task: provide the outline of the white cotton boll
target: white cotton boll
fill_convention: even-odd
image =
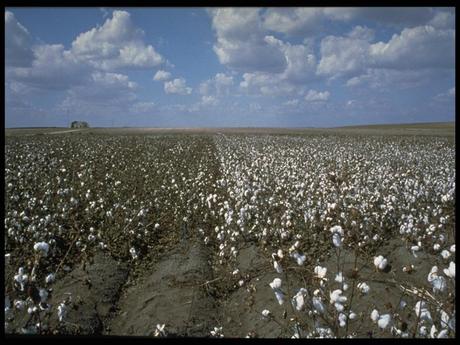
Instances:
[[[425,337],[428,333],[427,327],[423,325],[423,326],[420,327],[419,332],[420,336]]]
[[[345,327],[346,325],[346,320],[347,318],[345,314],[341,313],[338,316],[339,326],[341,327]]]
[[[340,235],[341,234],[335,233],[334,233],[332,237],[332,241],[335,247],[340,247],[342,244],[342,239]]]
[[[262,311],[262,315],[265,317],[269,317],[271,313],[269,310],[266,309]]]
[[[420,249],[420,247],[418,246],[412,246],[411,249],[411,251],[414,257],[417,258],[416,251],[417,253]]]
[[[277,273],[281,274],[283,271],[282,266],[276,261],[274,261],[274,267]]]
[[[331,233],[337,233],[341,235],[342,236],[344,235],[344,231],[341,226],[337,225],[330,228]]]
[[[35,251],[39,253],[41,255],[45,257],[48,255],[49,247],[48,243],[44,242],[39,242],[35,243],[34,247],[33,247]]]
[[[14,303],[14,307],[19,310],[23,310],[25,308],[26,304],[26,302],[22,300],[15,300]]]
[[[379,316],[380,316],[378,311],[375,308],[371,313],[370,317],[373,322],[377,322],[379,318]]]
[[[369,285],[364,282],[360,282],[362,283],[357,284],[357,288],[359,289],[361,293],[366,294],[370,291],[370,289]]]
[[[281,249],[278,249],[277,254],[277,256],[281,259],[284,257],[283,252]]]
[[[343,278],[342,272],[340,272],[336,274],[335,279],[336,282],[341,283],[344,281],[344,276]]]
[[[344,303],[346,300],[347,302],[347,297],[343,296],[341,296],[342,294],[342,290],[338,289],[337,289],[330,293],[330,302],[331,304],[336,303]]]
[[[454,244],[449,248],[451,249],[449,249],[451,253],[455,253],[455,251],[456,245]]]
[[[233,271],[232,274],[232,275],[236,275],[240,273],[240,271],[241,270],[237,269]]]
[[[433,245],[433,250],[435,251],[439,251],[441,247],[440,244],[436,243]]]
[[[432,325],[430,332],[430,336],[431,338],[435,338],[438,331],[437,330],[436,326],[434,325]]]
[[[323,303],[319,297],[313,297],[312,300],[313,307],[321,314],[323,314],[325,311],[325,307]]]
[[[447,250],[443,250],[441,253],[441,255],[443,258],[444,259],[448,259],[451,255],[451,253]]]
[[[448,268],[444,269],[443,271],[446,276],[450,278],[455,279],[455,262],[453,262],[451,261]]]
[[[438,292],[436,291],[442,292],[445,290],[447,283],[446,285],[446,280],[443,276],[439,276],[433,280],[432,283],[433,288],[433,292]]]
[[[45,279],[45,283],[48,284],[50,284],[55,281],[55,274],[51,273],[47,275]]]
[[[278,301],[278,302],[281,306],[284,302],[284,295],[283,293],[279,291],[275,291],[275,296]]]
[[[356,319],[357,315],[356,313],[352,312],[350,312],[349,317],[350,320],[352,320]]]
[[[239,285],[241,288],[244,284],[244,280],[241,279],[241,281],[240,279],[238,283]]]
[[[40,289],[39,291],[39,295],[41,299],[41,303],[45,303],[48,297],[48,292],[44,289]]]
[[[391,317],[390,314],[385,314],[380,316],[377,323],[379,328],[384,329],[389,325],[391,321]]]
[[[340,303],[336,302],[335,304],[334,302],[334,306],[338,312],[342,312],[344,310],[344,306]]]
[[[133,247],[129,249],[131,250],[129,251],[133,259],[137,259],[138,257],[137,252],[136,254],[136,249]]]
[[[67,313],[67,307],[64,303],[60,303],[58,307],[58,316],[59,322],[62,322]]]
[[[380,256],[374,257],[374,263],[375,267],[379,270],[384,270],[386,268],[387,264],[388,263],[386,257],[385,259],[382,255],[378,255]]]
[[[304,293],[306,293],[306,291],[303,287],[302,289],[300,289],[298,293],[293,297],[292,302],[293,306],[297,309],[295,310],[301,311],[304,307],[305,306]]]
[[[327,272],[327,268],[326,267],[316,266],[314,269],[314,271],[315,275],[319,278],[323,278],[325,277]]]
[[[448,329],[445,329],[440,332],[439,333],[437,336],[438,339],[443,338],[448,338],[448,331],[449,333]]]
[[[270,284],[269,282],[270,287],[275,290],[281,288],[282,280],[279,278],[275,278]]]

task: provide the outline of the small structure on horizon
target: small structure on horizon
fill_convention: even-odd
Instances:
[[[73,121],[70,126],[70,128],[89,128],[89,124],[87,122],[83,121]]]

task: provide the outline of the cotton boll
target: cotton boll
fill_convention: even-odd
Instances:
[[[443,271],[446,276],[450,278],[455,279],[455,262],[453,262],[451,261],[448,268],[444,269]]]
[[[428,335],[427,327],[423,325],[423,326],[420,327],[419,332],[420,336],[425,337],[426,337],[427,333]]]
[[[272,289],[277,290],[275,289],[279,289],[281,288],[282,280],[280,278],[276,278],[269,284]]]
[[[389,325],[391,321],[391,317],[390,314],[385,314],[380,316],[377,322],[379,328],[384,329]]]
[[[449,248],[451,249],[449,249],[451,253],[455,253],[455,251],[456,245],[454,244]]]
[[[274,267],[277,273],[281,274],[283,271],[282,267],[279,263],[278,261],[274,261]]]
[[[334,232],[332,239],[332,241],[335,247],[340,247],[342,244],[342,239],[340,235],[341,234],[335,233]]]
[[[366,294],[370,291],[370,287],[364,282],[362,282],[358,284],[357,287],[359,289],[361,293]]]
[[[448,329],[445,329],[440,332],[439,333],[437,336],[438,340],[440,338],[448,338],[448,331],[449,333]]]
[[[313,297],[312,300],[313,307],[314,307],[316,311],[317,311],[321,314],[323,314],[325,311],[325,307],[320,298],[318,297]]]
[[[451,253],[447,250],[443,250],[441,253],[441,255],[443,258],[444,259],[448,259],[451,255]]]
[[[433,324],[430,330],[430,336],[431,338],[435,338],[438,331],[437,330],[436,326],[434,325]]]
[[[41,256],[45,257],[48,255],[49,247],[48,243],[44,242],[36,242],[34,246],[34,250],[40,254]]]
[[[297,309],[296,310],[300,311],[304,308],[305,304],[304,295],[307,291],[303,288],[301,288],[297,294],[293,297],[292,302],[293,306]]]
[[[62,322],[67,313],[67,307],[65,303],[60,303],[58,307],[58,316],[59,322]]]
[[[439,251],[441,247],[440,244],[436,243],[433,245],[433,250],[435,251]]]
[[[370,317],[373,322],[377,322],[379,318],[379,313],[375,308],[371,313]]]
[[[55,275],[52,273],[51,273],[47,275],[45,279],[45,283],[48,284],[52,284],[50,283],[54,282],[55,278]]]
[[[279,304],[282,305],[284,302],[284,295],[283,293],[279,291],[275,291],[275,296]]]
[[[374,263],[375,267],[379,270],[384,270],[386,268],[387,264],[388,263],[386,257],[385,259],[382,255],[378,255],[380,256],[374,257]]]
[[[345,327],[346,325],[346,320],[347,318],[345,314],[341,313],[340,313],[338,317],[339,325],[341,327]]]
[[[327,268],[326,267],[316,266],[314,269],[314,271],[315,275],[319,278],[323,278],[325,277],[327,272]]]
[[[262,311],[262,315],[265,317],[269,317],[271,314],[272,313],[268,310],[266,309]]]

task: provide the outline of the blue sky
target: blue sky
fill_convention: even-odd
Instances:
[[[86,120],[93,126],[207,127],[227,126],[296,127],[326,127],[359,124],[455,121],[455,12],[453,8],[313,8],[85,8],[12,8],[5,9],[5,127],[50,126],[67,126],[71,120]]]

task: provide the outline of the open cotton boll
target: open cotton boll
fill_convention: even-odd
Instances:
[[[386,257],[385,259],[382,255],[378,255],[380,256],[374,257],[374,263],[375,267],[379,270],[384,270],[386,268],[387,264],[388,263]]]
[[[451,255],[451,253],[447,250],[443,250],[441,253],[441,255],[443,258],[444,259],[448,259]]]
[[[453,262],[451,261],[448,268],[444,269],[443,271],[446,276],[450,278],[455,279],[455,262]]]
[[[314,268],[314,272],[317,277],[322,279],[323,278],[325,277],[327,272],[327,268],[325,267],[317,266]]]
[[[34,250],[44,257],[47,257],[49,249],[49,247],[48,243],[44,242],[38,242],[33,246]]]
[[[277,273],[281,274],[283,271],[282,267],[279,263],[278,261],[274,261],[274,267]]]
[[[364,282],[360,282],[362,283],[357,284],[357,288],[359,289],[361,293],[366,294],[370,291],[370,287]]]
[[[389,325],[391,321],[391,317],[390,314],[383,314],[385,315],[380,315],[380,316],[377,322],[379,328],[384,329]]]
[[[58,312],[58,316],[59,322],[62,322],[65,317],[67,313],[67,307],[65,303],[60,303],[62,304],[59,304],[57,312]]]
[[[275,296],[279,304],[282,305],[284,302],[284,294],[280,291],[275,291]]]
[[[45,289],[41,289],[39,290],[39,294],[41,301],[41,303],[45,303],[48,297],[48,293]]]
[[[306,256],[305,255],[301,255],[297,252],[293,252],[291,255],[296,261],[299,266],[303,265],[304,261],[306,260]]]
[[[334,233],[332,237],[332,241],[335,247],[340,247],[342,244],[342,239],[340,234],[338,233]]]
[[[318,311],[321,315],[322,314],[325,312],[325,307],[322,301],[321,302],[321,298],[315,296],[315,297],[312,298],[312,302],[313,306],[317,312]]]
[[[340,327],[344,327],[346,326],[346,322],[347,318],[345,314],[341,313],[338,316],[339,325]]]
[[[380,316],[378,311],[375,308],[371,313],[370,317],[373,322],[377,322],[379,318],[379,316]]]
[[[451,253],[455,253],[456,245],[454,244],[449,248],[451,249],[449,249]]]
[[[331,233],[337,233],[342,236],[344,235],[344,231],[342,227],[338,225],[331,227],[330,230]]]
[[[51,273],[47,275],[45,279],[45,283],[48,284],[49,284],[55,281],[55,274]]]
[[[269,282],[270,287],[275,290],[281,288],[282,280],[279,278],[275,278],[270,284]]]
[[[304,296],[307,292],[308,291],[304,288],[301,288],[293,298],[292,301],[293,306],[297,309],[296,310],[300,311],[304,308],[305,304]]]
[[[262,315],[265,317],[269,317],[271,313],[269,310],[266,309],[262,311]]]
[[[420,247],[418,246],[412,246],[411,249],[411,251],[414,257],[417,258],[416,252],[417,253],[419,250],[420,252]]]

